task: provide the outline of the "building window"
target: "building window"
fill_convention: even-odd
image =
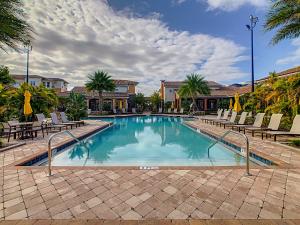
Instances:
[[[48,88],[50,88],[50,82],[43,82],[44,86]]]
[[[34,80],[31,80],[30,83],[32,86],[36,86],[36,84]]]

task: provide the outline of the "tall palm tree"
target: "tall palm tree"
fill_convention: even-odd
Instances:
[[[210,89],[207,82],[206,82],[202,76],[198,74],[193,73],[189,75],[188,74],[184,84],[181,86],[178,92],[179,96],[185,98],[191,98],[193,102],[193,109],[194,111],[194,106],[196,106],[196,99],[197,95],[209,95],[210,93]]]
[[[88,76],[89,80],[85,85],[88,90],[91,91],[97,91],[99,96],[99,110],[102,115],[103,101],[103,92],[106,91],[114,91],[115,89],[115,84],[114,82],[108,74],[107,72],[97,70],[94,74]]]
[[[300,36],[300,0],[275,0],[272,6],[267,15],[266,20],[264,27],[266,31],[270,31],[279,28],[276,33],[272,40],[272,44],[276,44],[284,39],[291,38],[295,38]]]
[[[8,47],[13,49],[17,51],[20,44],[25,44],[28,40],[32,39],[32,28],[24,19],[23,0],[0,0],[0,49],[6,51]]]

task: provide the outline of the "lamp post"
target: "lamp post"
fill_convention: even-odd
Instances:
[[[30,42],[30,40],[29,40],[25,43],[24,47],[26,51],[27,55],[27,65],[26,80],[27,85],[29,82],[29,54],[31,50],[32,52],[32,46]]]
[[[254,58],[253,41],[253,32],[254,28],[256,25],[258,21],[258,17],[251,15],[250,16],[250,24],[245,26],[251,31],[251,75],[252,73],[251,79],[252,77],[251,82],[251,86],[252,84],[251,89],[253,93],[254,91]]]

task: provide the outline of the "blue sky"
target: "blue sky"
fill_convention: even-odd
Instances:
[[[32,42],[33,50],[30,54],[30,74],[36,74],[48,77],[58,77],[63,78],[69,82],[69,87],[84,86],[88,76],[97,70],[107,71],[115,79],[127,79],[139,82],[138,91],[149,95],[160,87],[160,80],[184,80],[187,74],[195,72],[203,75],[208,80],[216,81],[223,84],[231,84],[235,82],[244,82],[250,80],[250,34],[245,26],[249,21],[250,13],[258,16],[260,20],[255,30],[255,69],[256,79],[265,76],[272,71],[280,71],[298,65],[300,61],[300,39],[288,40],[274,46],[269,45],[273,33],[264,33],[262,28],[269,0],[87,0],[24,0],[28,21],[36,31]],[[26,54],[13,52],[6,53],[0,52],[0,63],[10,67],[11,73],[26,74]]]
[[[164,22],[170,29],[174,30],[187,31],[193,34],[202,33],[224,38],[229,39],[247,48],[245,54],[250,57],[250,33],[245,26],[249,21],[249,15],[255,15],[260,19],[255,29],[255,75],[257,79],[266,76],[269,72],[276,71],[282,71],[298,64],[294,62],[281,64],[276,62],[281,59],[285,58],[295,50],[295,47],[291,45],[291,40],[284,41],[276,45],[270,45],[270,41],[274,32],[265,32],[263,26],[268,8],[264,5],[260,7],[250,4],[244,4],[237,9],[231,10],[222,10],[221,8],[213,9],[208,8],[208,4],[204,1],[201,2],[196,0],[174,1],[148,0],[109,0],[109,4],[116,10],[122,10],[127,9],[139,16],[143,17],[155,12],[160,14],[160,20]],[[250,58],[237,64],[240,69],[250,75],[251,69]],[[238,82],[243,82],[247,80],[247,77],[239,78],[234,80]]]

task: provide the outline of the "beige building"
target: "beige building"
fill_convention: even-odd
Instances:
[[[45,87],[55,89],[58,93],[67,91],[68,82],[63,79],[59,78],[48,78],[38,75],[29,75],[29,84],[31,84],[33,86],[38,86],[42,83]],[[13,79],[16,81],[14,85],[16,87],[18,87],[26,81],[26,76],[24,75],[12,75]]]
[[[134,106],[133,102],[132,100],[136,93],[136,86],[138,82],[127,80],[114,80],[114,82],[116,86],[116,88],[114,92],[104,92],[103,95],[105,108],[109,108],[109,110],[115,109],[119,109],[124,108],[128,111],[130,111]],[[84,95],[86,99],[88,108],[89,109],[93,112],[98,110],[99,102],[99,96],[97,92],[93,91],[87,91],[87,89],[83,86],[76,86],[78,87],[74,87],[71,91],[76,93],[80,93]]]

